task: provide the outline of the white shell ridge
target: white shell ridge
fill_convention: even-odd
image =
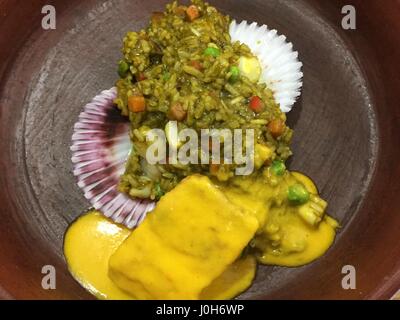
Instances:
[[[262,72],[260,80],[273,90],[275,99],[283,112],[289,112],[292,108],[297,99],[301,94],[302,82],[303,74],[301,70],[303,65],[298,58],[298,52],[294,51],[292,43],[288,42],[284,35],[278,35],[277,30],[271,30],[265,25],[260,26],[254,22],[250,24],[245,21],[238,23],[234,20],[230,24],[229,32],[233,43],[237,41],[245,44],[251,49],[252,53],[258,57],[262,67]]]
[[[117,223],[125,224],[129,229],[137,226],[144,218],[147,212],[151,211],[155,205],[154,201],[143,199],[133,199],[118,191],[118,182],[125,169],[125,165],[132,146],[129,134],[130,126],[129,120],[121,116],[113,102],[117,94],[116,88],[104,91],[87,104],[74,127],[71,150],[72,154],[73,172],[78,180],[78,185],[82,190],[86,199],[91,203],[93,207]]]

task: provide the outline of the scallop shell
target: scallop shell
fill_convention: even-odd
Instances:
[[[125,164],[132,146],[129,135],[130,124],[127,118],[121,116],[114,104],[117,92],[116,88],[103,91],[84,107],[84,111],[79,116],[79,121],[75,124],[71,149],[72,153],[73,171],[78,180],[78,186],[83,190],[85,198],[89,200],[93,207],[114,221],[125,225],[130,228],[137,226],[144,218],[147,212],[151,211],[155,205],[154,201],[139,199],[133,199],[118,191],[117,184],[125,169]]]
[[[252,53],[258,57],[262,67],[262,73],[260,81],[264,83],[274,91],[274,96],[282,111],[286,112],[290,112],[294,104],[301,93],[303,73],[301,72],[302,64],[298,58],[298,52],[294,51],[292,43],[287,42],[285,35],[278,35],[277,30],[271,30],[265,25],[260,26],[254,22],[250,24],[245,21],[237,23],[234,19],[230,25],[229,31],[232,41],[238,41],[245,44],[251,49]]]

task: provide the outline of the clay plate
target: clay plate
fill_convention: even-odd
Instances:
[[[400,140],[400,81],[399,74],[400,38],[400,4],[395,1],[352,0],[357,10],[357,30],[344,31],[341,27],[341,9],[345,1],[240,0],[236,1],[214,0],[214,5],[236,18],[264,23],[286,35],[294,44],[304,65],[304,88],[302,97],[289,117],[290,124],[295,130],[294,155],[289,167],[308,173],[316,181],[322,194],[329,202],[329,213],[341,221],[342,227],[334,245],[325,256],[313,264],[297,269],[260,267],[254,285],[239,298],[294,299],[355,299],[390,298],[400,286],[400,245],[398,238],[400,227]],[[5,0],[0,2],[0,137],[0,220],[0,296],[4,298],[47,299],[75,299],[92,298],[69,275],[62,254],[63,235],[69,223],[89,207],[72,176],[69,146],[73,125],[84,104],[100,91],[111,87],[117,78],[116,62],[120,57],[121,40],[125,32],[143,27],[151,12],[163,10],[164,1],[119,1],[113,0],[29,1]],[[41,7],[50,2],[57,10],[57,30],[44,31],[41,27]],[[42,268],[52,264],[57,270],[57,290],[45,290],[41,288]],[[342,290],[342,268],[352,264],[357,270],[357,290]]]

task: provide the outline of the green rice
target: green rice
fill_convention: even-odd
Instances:
[[[117,83],[118,95],[116,102],[123,115],[129,116],[132,125],[131,136],[134,146],[119,185],[120,190],[134,197],[149,198],[156,199],[173,188],[184,177],[196,173],[208,175],[220,180],[227,180],[233,176],[235,165],[220,165],[217,171],[210,170],[210,165],[149,165],[144,158],[147,145],[144,135],[147,129],[162,128],[171,120],[170,113],[171,106],[178,103],[186,113],[186,117],[178,122],[179,129],[192,128],[198,131],[202,129],[255,129],[255,143],[266,146],[273,151],[270,161],[266,165],[277,159],[285,161],[291,154],[289,146],[293,131],[287,127],[279,138],[274,138],[269,131],[267,124],[276,118],[286,122],[285,114],[281,112],[273,97],[273,92],[262,84],[255,84],[243,75],[232,81],[232,66],[237,66],[239,58],[245,56],[249,57],[253,56],[248,47],[239,43],[231,43],[229,32],[230,17],[220,13],[213,7],[199,0],[193,0],[192,4],[199,10],[200,16],[193,21],[189,21],[185,13],[186,7],[175,2],[168,4],[164,13],[155,14],[147,28],[138,32],[128,32],[123,41],[123,58],[119,66],[120,79]],[[145,96],[145,112],[131,112],[128,105],[129,97],[135,95]],[[249,99],[254,96],[260,97],[264,104],[262,113],[255,113],[249,107]],[[201,69],[194,66],[194,62],[201,65]]]

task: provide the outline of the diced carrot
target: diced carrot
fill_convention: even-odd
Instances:
[[[264,107],[263,102],[260,97],[256,96],[253,96],[250,100],[249,105],[250,109],[252,109],[255,113],[259,113],[262,112]]]
[[[202,71],[203,67],[203,66],[199,61],[195,60],[194,60],[190,62],[190,66],[191,66],[200,71]]]
[[[187,113],[186,111],[180,103],[174,103],[170,108],[170,109],[167,115],[170,120],[183,121],[186,117]]]
[[[157,23],[161,21],[164,16],[165,15],[161,12],[153,12],[152,17],[151,15],[151,19],[152,23]]]
[[[186,10],[186,14],[189,21],[193,21],[198,18],[200,14],[199,13],[199,9],[194,5],[190,5]]]
[[[284,132],[285,130],[285,124],[283,120],[279,119],[273,119],[268,125],[268,129],[273,137],[276,138],[280,137]]]
[[[214,175],[218,175],[217,174],[219,170],[219,166],[221,165],[211,163],[209,166],[209,168],[210,174]]]
[[[137,81],[142,81],[147,79],[144,73],[142,72],[140,72],[137,76]]]
[[[128,106],[130,111],[136,113],[145,111],[145,99],[143,96],[139,95],[133,95],[128,98]]]

